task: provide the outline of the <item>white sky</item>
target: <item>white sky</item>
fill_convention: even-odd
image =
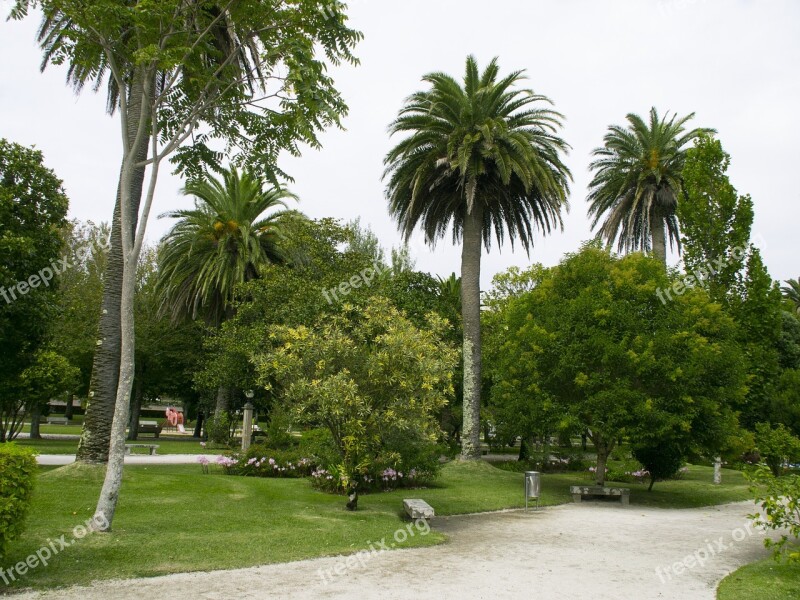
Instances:
[[[800,2],[789,0],[450,0],[351,0],[351,24],[366,35],[356,51],[362,66],[337,68],[332,72],[351,109],[343,130],[322,134],[323,149],[285,160],[281,166],[297,180],[291,189],[301,196],[300,209],[312,217],[360,218],[371,226],[386,248],[400,244],[395,225],[388,216],[382,180],[382,160],[392,143],[386,129],[408,94],[422,88],[421,75],[441,70],[460,77],[467,54],[474,53],[482,65],[497,55],[503,72],[527,68],[530,88],[551,98],[566,117],[565,138],[573,148],[566,161],[574,175],[570,212],[565,219],[565,230],[537,240],[530,259],[523,252],[495,246],[483,262],[483,287],[487,287],[492,275],[512,265],[526,265],[533,261],[553,265],[591,236],[585,200],[591,149],[600,145],[608,124],[622,123],[628,111],[645,115],[651,106],[684,114],[696,111],[695,126],[715,127],[726,150],[733,156],[729,175],[740,193],[751,193],[757,209],[753,233],[759,240],[772,277],[782,280],[800,276],[796,260],[800,197],[798,186],[800,117]],[[34,39],[38,16],[20,22],[0,22],[0,137],[43,150],[46,162],[64,181],[70,200],[70,217],[99,221],[111,219],[120,160],[119,123],[104,113],[105,94],[86,91],[78,98],[64,83],[65,69],[51,68],[39,74],[40,53]],[[431,252],[418,239],[411,242],[418,269],[444,275],[460,269],[460,250],[445,239]],[[180,179],[162,175],[152,215],[192,203],[179,194]],[[152,219],[147,239],[155,242],[169,227],[169,221]],[[0,14],[5,18],[12,2],[0,0]]]

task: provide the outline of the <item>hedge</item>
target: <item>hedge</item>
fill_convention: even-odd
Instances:
[[[24,521],[30,506],[34,477],[37,470],[37,463],[34,455],[30,450],[11,443],[1,443],[0,448],[0,557],[4,556],[9,542],[18,537],[24,529]]]

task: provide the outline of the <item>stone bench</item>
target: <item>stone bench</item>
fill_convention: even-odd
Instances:
[[[421,499],[403,499],[403,505],[405,511],[411,519],[423,519],[427,520],[433,518],[435,515],[434,510],[428,503]]]
[[[158,439],[162,429],[161,425],[154,421],[141,421],[139,425],[137,430],[139,434],[153,434],[156,439]]]
[[[63,425],[67,425],[69,422],[67,418],[65,417],[47,417],[46,422],[48,423],[46,424]]]
[[[584,497],[619,497],[622,505],[629,505],[630,495],[630,489],[626,488],[617,488],[598,486],[570,486],[570,492],[575,503],[580,503]]]
[[[157,450],[159,447],[159,445],[149,444],[125,444],[125,455],[132,455],[132,448],[149,448],[149,455],[153,456],[157,455]]]

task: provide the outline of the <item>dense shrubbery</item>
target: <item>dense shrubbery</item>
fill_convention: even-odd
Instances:
[[[776,477],[781,474],[786,464],[794,462],[800,458],[800,439],[792,435],[790,431],[782,424],[772,427],[767,423],[756,423],[755,443],[761,458],[767,465]]]
[[[762,465],[747,477],[754,483],[755,500],[763,512],[750,515],[756,524],[764,529],[777,531],[782,535],[778,541],[767,538],[763,541],[766,547],[773,548],[776,560],[782,557],[793,563],[800,563],[800,552],[794,544],[800,537],[800,476],[796,475],[774,476],[770,467]]]
[[[4,555],[8,542],[18,537],[24,529],[24,520],[29,508],[34,476],[37,466],[34,455],[27,449],[19,447],[12,443],[2,443],[0,447],[0,556]]]
[[[247,452],[232,456],[236,463],[225,468],[229,474],[258,477],[286,477],[291,478],[304,477],[310,475],[316,464],[315,459],[304,455],[300,448],[293,448],[281,450],[269,448],[263,444],[255,444],[249,448]]]

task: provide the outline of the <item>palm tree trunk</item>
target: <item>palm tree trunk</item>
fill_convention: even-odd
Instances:
[[[104,463],[108,460],[111,429],[117,392],[120,363],[121,340],[120,317],[123,259],[120,215],[122,175],[120,176],[113,218],[108,261],[104,278],[104,287],[99,328],[99,336],[93,362],[90,390],[86,408],[82,432],[76,457],[77,461],[85,464]],[[129,120],[128,135],[131,142],[137,129],[142,98],[143,82],[134,81],[129,96]],[[130,193],[131,206],[130,215],[133,231],[136,229],[139,206],[142,197],[145,168],[134,168]],[[138,150],[137,163],[147,159],[147,144]]]
[[[650,219],[650,223],[652,239],[652,251],[653,257],[659,260],[666,266],[666,245],[665,224],[664,219],[659,216],[655,213],[652,213]]]
[[[229,386],[222,385],[218,389],[216,399],[216,404],[214,416],[218,418],[225,412],[229,410],[233,393],[233,389]]]
[[[462,460],[479,460],[481,455],[480,446],[481,368],[480,294],[480,271],[483,213],[482,207],[476,204],[466,218],[464,223],[461,274],[462,280],[463,359],[463,409]]]

